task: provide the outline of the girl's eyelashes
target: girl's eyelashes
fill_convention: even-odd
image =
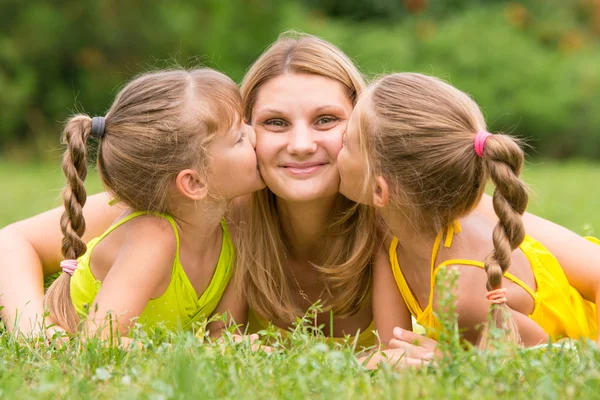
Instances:
[[[240,136],[237,142],[235,143],[239,143],[238,144],[242,142],[243,142],[243,141],[246,137],[246,133],[241,131]]]
[[[346,136],[346,132],[344,132],[342,136],[342,143],[345,148],[346,145],[346,140],[347,142]]]

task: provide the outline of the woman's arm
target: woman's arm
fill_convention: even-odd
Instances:
[[[412,323],[410,313],[400,293],[395,281],[389,259],[387,247],[381,250],[377,256],[375,261],[373,283],[373,310],[375,329],[378,331],[380,343],[387,344],[393,337],[393,328],[400,327],[406,330],[412,330]]]
[[[43,278],[60,270],[62,232],[60,228],[60,218],[64,209],[60,207],[31,218],[12,224],[0,230],[0,254],[4,255],[0,267],[0,317],[10,331],[16,328],[26,333],[40,329],[43,312]],[[87,241],[103,233],[122,212],[120,207],[111,207],[107,204],[110,199],[106,192],[89,197],[83,210],[86,223],[86,232],[83,239]]]

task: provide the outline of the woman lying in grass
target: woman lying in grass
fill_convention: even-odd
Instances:
[[[283,35],[253,64],[242,85],[245,120],[257,129],[257,162],[269,188],[256,193],[251,199],[239,199],[231,203],[229,230],[238,239],[237,287],[231,291],[241,294],[239,304],[219,304],[219,309],[242,309],[240,316],[234,319],[239,323],[246,323],[245,300],[250,306],[250,332],[258,331],[272,321],[285,335],[297,317],[304,315],[313,302],[321,300],[324,312],[317,314],[317,323],[324,326],[324,335],[343,342],[350,334],[349,343],[356,341],[359,349],[376,345],[376,336],[372,333],[371,271],[378,242],[377,226],[371,208],[357,205],[338,194],[339,178],[336,162],[346,125],[359,92],[364,88],[363,78],[351,61],[335,46],[310,35]],[[44,310],[40,300],[42,276],[58,271],[61,232],[57,229],[61,211],[55,210],[3,229],[0,246],[16,257],[3,265],[11,265],[11,276],[0,272],[0,287],[3,318],[12,330],[16,308],[22,309],[18,328],[27,331]],[[105,231],[123,210],[105,205],[109,198],[103,194],[89,197],[83,211],[86,222],[85,242]],[[405,354],[402,348],[395,352],[389,349],[386,355],[397,359]],[[379,357],[373,357],[370,365],[376,364]],[[232,166],[231,174],[239,173]]]
[[[435,78],[419,74],[400,73],[387,76],[374,83],[361,97],[352,115],[338,160],[342,180],[340,190],[347,197],[378,209],[394,237],[386,242],[389,253],[389,264],[380,263],[376,266],[374,282],[374,302],[376,326],[384,340],[391,338],[393,326],[411,329],[411,315],[434,335],[439,324],[434,314],[438,302],[434,287],[436,273],[442,268],[455,267],[460,271],[457,306],[458,321],[466,339],[486,347],[489,338],[486,321],[491,308],[492,323],[514,341],[529,346],[564,337],[598,339],[597,303],[600,299],[600,248],[596,239],[586,240],[565,229],[530,215],[523,219],[528,199],[527,187],[519,178],[524,158],[522,150],[514,139],[506,135],[488,133],[480,109],[465,93]],[[497,221],[477,209],[489,177],[495,185],[493,204]]]
[[[229,230],[238,242],[237,285],[233,292],[242,294],[241,304],[219,305],[219,309],[241,308],[242,312],[235,322],[244,323],[247,309],[242,303],[249,302],[249,332],[260,330],[270,321],[285,334],[296,318],[304,315],[313,302],[321,300],[323,312],[317,314],[317,323],[324,326],[324,335],[341,341],[348,335],[359,335],[349,338],[352,344],[356,338],[360,348],[376,345],[376,338],[371,331],[373,318],[371,287],[373,268],[380,264],[390,267],[386,249],[381,250],[382,241],[372,209],[357,204],[340,196],[337,156],[342,146],[342,137],[358,95],[365,88],[362,76],[346,55],[330,43],[309,35],[283,35],[251,67],[241,87],[244,104],[244,117],[256,130],[256,150],[259,167],[268,188],[258,192],[250,198],[238,199],[231,203]],[[43,312],[42,278],[59,270],[59,251],[62,234],[58,228],[62,210],[53,210],[5,228],[0,234],[0,250],[7,258],[0,271],[0,305],[5,305],[1,315],[10,329],[15,328],[15,310],[20,309],[19,330],[30,331]],[[85,242],[103,233],[122,212],[117,206],[108,207],[109,196],[99,194],[89,198],[83,210],[86,223]],[[405,331],[401,341],[392,340],[390,347],[402,347],[415,338],[410,331]],[[479,209],[490,215],[494,215],[485,196]],[[398,351],[388,350],[389,357],[404,356],[404,347]],[[387,344],[392,329],[382,332]],[[415,352],[417,360],[429,350]],[[394,286],[387,293],[398,293]]]

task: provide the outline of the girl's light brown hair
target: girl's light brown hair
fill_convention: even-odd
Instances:
[[[482,158],[474,151],[474,138],[478,132],[486,129],[485,121],[477,104],[467,94],[436,78],[416,73],[398,73],[383,77],[367,90],[357,109],[359,116],[359,136],[369,176],[383,176],[390,186],[390,206],[406,214],[406,220],[412,222],[415,228],[433,233],[445,228],[474,209],[483,196],[486,183],[490,177],[495,185],[493,204],[499,220],[493,232],[494,249],[485,260],[488,291],[502,288],[502,276],[510,266],[512,251],[520,245],[525,235],[522,217],[528,202],[527,186],[519,179],[525,156],[516,140],[507,135],[495,134],[487,139]],[[500,305],[492,304],[492,324],[504,331],[513,342],[520,342],[519,335],[505,303]],[[488,346],[488,326],[481,334],[480,346]]]
[[[286,278],[286,255],[289,249],[281,225],[277,208],[277,197],[266,188],[251,195],[250,205],[246,217],[247,223],[238,240],[236,275],[240,290],[251,308],[263,317],[291,322],[306,311],[296,305],[292,294],[295,286]],[[324,275],[330,292],[330,298],[324,306],[341,317],[356,313],[369,294],[371,283],[371,263],[377,236],[374,212],[365,206],[359,206],[339,195],[336,205],[332,208],[322,243],[323,258],[317,266]],[[288,32],[281,35],[277,41],[268,48],[250,68],[241,85],[245,121],[251,122],[253,109],[259,91],[266,82],[284,74],[306,74],[322,76],[340,82],[346,89],[349,98],[354,105],[359,94],[365,86],[363,77],[348,57],[340,50],[331,44],[317,37],[293,32]]]
[[[218,72],[207,68],[191,70],[172,70],[144,74],[127,84],[118,95],[105,117],[104,135],[100,140],[98,146],[97,166],[101,180],[107,190],[115,199],[135,210],[165,213],[172,213],[170,198],[177,173],[188,168],[194,168],[205,174],[210,163],[206,147],[217,133],[226,132],[241,120],[242,104],[238,88],[232,80]],[[73,117],[67,122],[63,134],[63,140],[66,146],[61,166],[68,181],[62,193],[65,209],[60,222],[63,234],[62,251],[64,259],[76,259],[86,252],[86,244],[81,240],[86,228],[82,210],[87,198],[84,183],[87,173],[87,144],[91,131],[92,121],[89,116],[80,114]],[[72,334],[76,331],[79,320],[70,297],[70,275],[63,273],[47,290],[45,301],[53,321]]]

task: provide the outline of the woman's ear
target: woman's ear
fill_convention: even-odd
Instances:
[[[382,208],[387,206],[389,201],[389,188],[386,180],[381,176],[377,176],[373,185],[373,205],[376,207]]]
[[[184,196],[193,200],[203,200],[208,194],[208,187],[206,177],[191,169],[186,169],[179,173],[176,178],[176,186],[179,192]]]

